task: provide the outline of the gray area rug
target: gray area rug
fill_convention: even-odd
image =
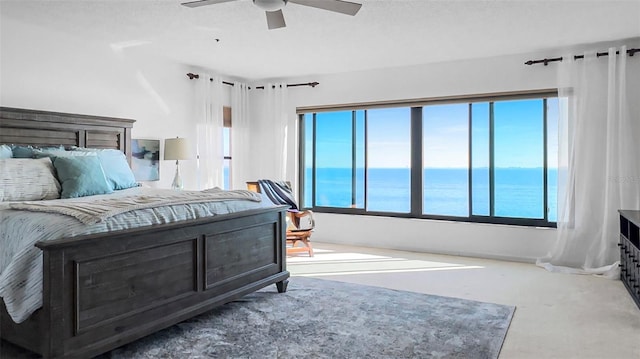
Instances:
[[[516,307],[437,296],[303,277],[291,277],[287,293],[278,294],[274,285],[197,317],[102,355],[99,359],[132,358],[497,358]],[[24,357],[29,354],[3,341],[0,357]]]

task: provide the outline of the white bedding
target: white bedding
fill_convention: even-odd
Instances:
[[[72,217],[60,214],[9,209],[7,203],[0,205],[0,294],[12,319],[17,323],[23,322],[36,310],[42,306],[42,252],[34,246],[35,242],[52,240],[70,237],[160,224],[236,212],[261,207],[269,204],[247,200],[222,200],[212,202],[165,206],[138,210],[115,215],[99,223],[87,225]],[[145,188],[133,188],[125,190],[117,191],[113,194],[85,197],[73,201],[93,201],[97,199],[137,194],[156,193],[160,190]]]
[[[58,200],[36,201],[29,201],[11,204],[9,208],[39,212],[43,212],[64,214],[75,218],[88,225],[99,223],[115,215],[135,210],[182,204],[190,204],[226,200],[244,200],[261,201],[260,194],[246,190],[228,191],[216,188],[206,190],[200,191],[187,191],[157,190],[152,193],[141,193],[128,196],[110,196],[99,198],[92,197],[89,202],[83,197]]]

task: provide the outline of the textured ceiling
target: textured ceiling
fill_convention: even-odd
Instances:
[[[283,29],[267,30],[265,14],[249,0],[240,0],[197,8],[188,8],[180,5],[181,0],[138,0],[14,1],[0,0],[3,36],[21,36],[11,31],[10,24],[28,24],[43,32],[52,31],[67,34],[81,42],[107,46],[131,56],[162,56],[181,63],[208,68],[220,73],[251,80],[354,71],[531,52],[595,42],[640,37],[640,0],[626,1],[562,1],[406,0],[359,0],[363,5],[359,13],[354,17],[289,3],[283,10],[287,24]]]

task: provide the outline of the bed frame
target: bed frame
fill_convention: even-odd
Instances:
[[[0,338],[49,358],[84,358],[98,355],[275,283],[279,292],[286,291],[289,275],[286,269],[285,238],[285,207],[274,207],[162,225],[42,242],[36,244],[43,252],[43,306],[26,321],[17,325],[8,315],[4,303],[0,301]],[[28,110],[0,107],[0,143],[115,148],[122,150],[131,159],[131,130],[134,120]]]

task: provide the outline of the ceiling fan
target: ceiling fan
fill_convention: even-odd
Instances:
[[[360,9],[362,4],[339,0],[253,0],[254,4],[266,12],[267,23],[269,30],[274,29],[281,28],[286,26],[283,14],[281,9],[288,3],[292,3],[326,10],[354,16]],[[182,3],[183,6],[192,7],[197,7],[216,4],[238,0],[199,0]]]

